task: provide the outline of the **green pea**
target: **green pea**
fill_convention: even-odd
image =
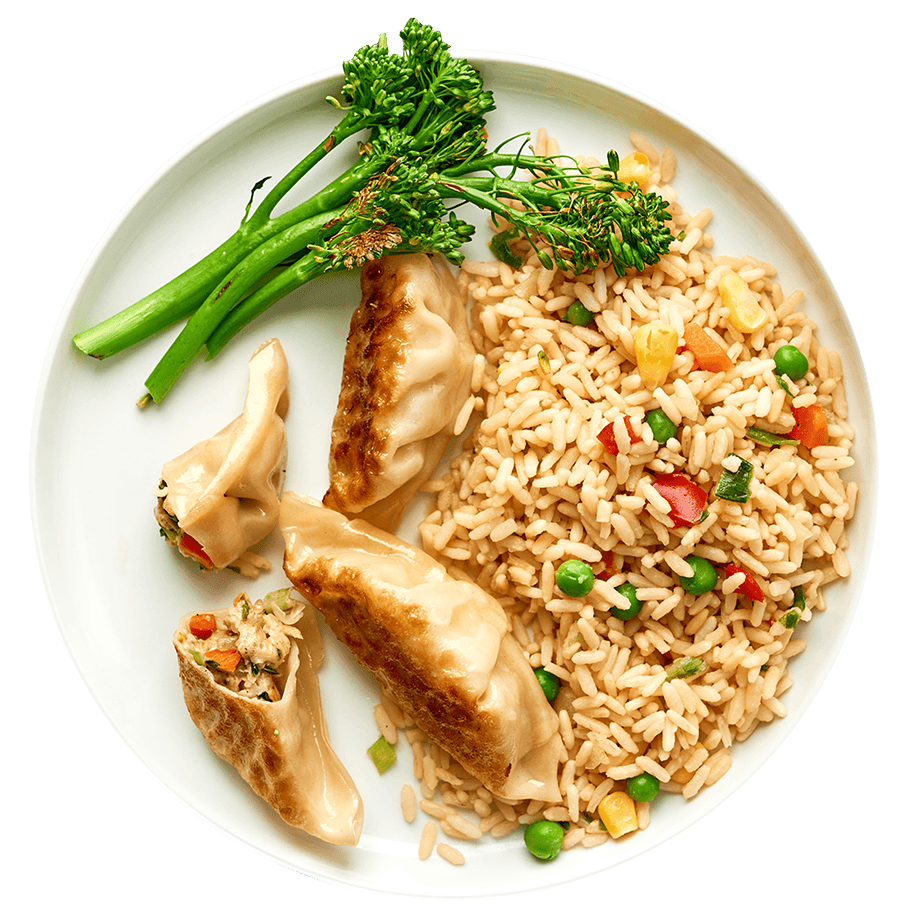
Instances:
[[[645,421],[651,429],[654,440],[659,444],[664,444],[676,435],[678,427],[665,413],[662,409],[657,409],[646,414]]]
[[[712,590],[716,586],[718,579],[717,571],[707,559],[694,555],[689,555],[684,559],[692,568],[693,572],[691,576],[680,577],[680,584],[687,593],[695,595],[700,595]]]
[[[594,585],[595,577],[590,567],[581,560],[571,559],[561,564],[556,571],[555,580],[558,587],[563,594],[573,598],[583,597],[591,592]]]
[[[640,773],[640,774],[627,780],[626,787],[627,792],[632,799],[639,802],[650,802],[657,796],[660,787],[660,783],[659,779],[648,773]]]
[[[579,301],[575,301],[568,308],[565,315],[565,320],[571,324],[584,327],[589,325],[594,320],[594,314],[590,311]]]
[[[560,824],[549,820],[537,820],[526,827],[524,834],[525,844],[532,855],[542,860],[550,860],[556,857],[561,851],[564,838],[564,829]]]
[[[609,610],[610,614],[621,620],[628,620],[634,618],[641,610],[643,603],[637,598],[636,587],[629,582],[625,582],[616,587],[616,591],[626,596],[630,602],[630,608],[611,607]]]
[[[539,667],[534,669],[534,673],[545,696],[548,702],[552,702],[559,693],[560,685],[559,680],[555,675],[543,668]]]
[[[787,376],[792,380],[798,380],[805,376],[809,368],[808,358],[797,348],[789,343],[780,347],[774,354],[775,368],[777,374]]]

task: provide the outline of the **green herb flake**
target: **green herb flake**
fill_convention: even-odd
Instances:
[[[667,680],[680,679],[686,679],[702,673],[706,671],[708,666],[706,661],[702,657],[684,656],[671,663],[666,669],[666,674]]]
[[[201,652],[195,649],[191,649],[189,653],[198,665],[202,667],[205,666],[205,662],[203,656]]]
[[[800,614],[797,610],[793,608],[784,613],[779,619],[779,623],[786,629],[794,629],[797,625],[800,619]]]
[[[394,747],[382,735],[367,749],[367,753],[372,760],[379,774],[383,774],[396,762],[396,752]]]
[[[498,260],[515,270],[519,269],[523,264],[522,258],[512,252],[509,246],[509,242],[517,240],[521,235],[519,231],[513,228],[507,230],[498,232],[493,236],[488,245],[491,252]]]
[[[731,452],[729,458],[739,458],[740,466],[735,472],[724,468],[714,491],[715,496],[721,499],[742,503],[747,502],[750,496],[750,482],[753,476],[754,468],[751,463]]]
[[[747,436],[755,441],[770,446],[776,446],[787,445],[798,446],[800,442],[789,437],[775,434],[758,427],[750,427],[747,431]]]

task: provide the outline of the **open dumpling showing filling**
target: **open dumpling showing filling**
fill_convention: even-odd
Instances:
[[[363,805],[353,780],[332,749],[321,705],[317,671],[325,654],[313,610],[291,599],[289,590],[275,592],[254,603],[242,593],[231,606],[210,613],[186,614],[173,637],[187,710],[212,750],[235,768],[256,793],[276,809],[286,822],[330,844],[357,845],[362,829]]]
[[[284,420],[288,407],[288,366],[282,347],[276,338],[262,344],[250,359],[248,388],[243,413],[212,437],[197,444],[163,466],[155,515],[165,538],[183,554],[207,569],[234,568],[252,578],[271,566],[267,560],[249,550],[271,532],[277,521],[279,499],[284,481],[287,446]]]
[[[333,423],[329,467],[330,486],[323,499],[326,505],[351,517],[358,516],[387,531],[395,531],[406,507],[434,470],[454,432],[456,420],[470,394],[475,351],[471,341],[464,295],[443,258],[417,254],[396,254],[365,263],[361,275],[362,300],[353,315],[346,346],[339,403]]]
[[[311,498],[289,491],[283,497],[279,522],[285,541],[285,572],[296,588],[322,613],[334,633],[369,670],[430,739],[445,750],[496,795],[509,799],[560,800],[557,769],[563,750],[556,717],[522,651],[508,631],[506,614],[498,601],[474,584],[449,575],[443,566],[422,551],[362,520],[350,520]]]

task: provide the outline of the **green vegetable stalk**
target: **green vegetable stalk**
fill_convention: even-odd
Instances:
[[[327,99],[343,114],[336,126],[253,206],[269,177],[255,183],[238,229],[204,258],[160,288],[111,317],[78,333],[72,341],[83,353],[100,358],[111,356],[180,322],[185,324],[145,383],[147,392],[140,403],[161,402],[204,347],[210,360],[249,322],[286,294],[332,269],[349,269],[385,254],[416,251],[443,255],[456,264],[462,261],[461,247],[472,238],[474,228],[454,215],[454,208],[466,202],[488,212],[501,229],[491,249],[506,262],[516,260],[509,243],[526,237],[545,265],[555,264],[575,274],[609,261],[620,275],[656,262],[672,242],[667,202],[617,178],[618,156],[610,151],[606,167],[592,174],[575,162],[505,150],[506,143],[488,152],[485,116],[495,105],[478,72],[465,60],[454,58],[438,31],[411,18],[401,32],[402,52],[390,53],[384,36],[375,44],[361,48],[345,65],[341,99]],[[275,209],[300,179],[349,138],[357,136],[359,156],[344,173],[288,211],[275,216]]]

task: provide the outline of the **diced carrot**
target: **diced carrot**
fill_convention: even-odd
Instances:
[[[701,327],[694,323],[690,323],[685,326],[684,337],[687,346],[694,356],[699,369],[711,372],[723,372],[728,370],[734,365],[724,347]]]
[[[823,445],[828,442],[828,423],[825,410],[819,405],[814,404],[807,406],[793,407],[792,411],[795,421],[795,425],[789,433],[790,438],[797,440],[803,445],[809,448]]]
[[[619,452],[619,448],[615,438],[614,423],[610,422],[603,427],[597,436],[604,446],[605,450],[610,454],[616,456]],[[641,441],[641,436],[635,433],[632,427],[631,422],[628,416],[624,416],[623,421],[629,437],[632,443]]]
[[[208,639],[217,628],[217,623],[213,614],[209,613],[196,614],[189,620],[189,628],[192,634],[198,638],[203,640]]]
[[[229,672],[234,671],[240,662],[241,656],[239,652],[235,649],[213,649],[206,652],[204,656],[207,661],[213,661],[217,664],[219,669]]]

